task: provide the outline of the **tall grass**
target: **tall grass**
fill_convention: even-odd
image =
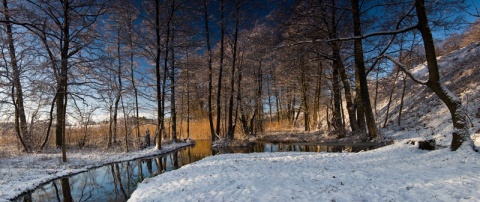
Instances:
[[[275,120],[271,122],[269,121],[265,122],[265,131],[268,132],[276,132],[281,131],[292,130],[295,128],[293,124],[292,125],[292,121],[284,119],[282,119],[279,121]]]
[[[83,126],[66,126],[66,145],[70,148],[74,147],[78,148],[91,147],[104,148],[108,145],[109,123],[102,124]],[[190,120],[190,130],[187,134],[187,123],[185,120],[177,122],[177,139],[181,140],[189,138],[196,140],[208,140],[211,138],[208,118]],[[133,125],[129,124],[127,127],[127,133],[130,149],[136,149],[140,141],[144,141],[147,129],[150,131],[151,144],[154,144],[153,139],[156,133],[157,128],[156,124],[144,124],[140,125],[140,137],[137,138],[137,128]],[[12,148],[16,148],[18,144],[18,140],[12,128],[8,130],[4,130],[0,136],[0,147],[5,149],[7,147]],[[267,121],[264,122],[265,132],[272,132],[290,130],[294,129],[293,125],[287,120],[282,120],[278,123],[276,120],[271,122]],[[29,145],[34,149],[38,149],[45,138],[46,131],[46,127],[38,127],[33,134],[32,141]],[[123,147],[125,143],[125,129],[123,121],[119,121],[117,128],[117,145]],[[55,148],[55,129],[53,126],[47,144],[47,148]],[[162,137],[162,140],[171,140],[171,124],[167,118],[165,124],[167,137]],[[242,134],[239,122],[236,129],[236,137],[241,137]]]

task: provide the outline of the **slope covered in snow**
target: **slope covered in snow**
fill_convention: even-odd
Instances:
[[[415,83],[408,78],[407,79],[406,91],[402,113],[401,125],[397,124],[400,107],[401,92],[403,87],[403,80],[399,78],[395,84],[395,88],[393,96],[393,101],[390,107],[387,127],[381,130],[384,134],[398,140],[414,138],[421,139],[426,139],[435,138],[437,142],[443,145],[449,145],[451,140],[452,126],[450,114],[446,106],[431,90],[424,86]],[[469,122],[470,132],[475,140],[479,134],[475,134],[480,128],[480,117],[478,117],[480,106],[480,43],[475,43],[468,46],[438,58],[441,81],[454,93],[461,98],[464,109],[467,113]],[[378,126],[383,126],[386,114],[389,95],[384,95],[377,106],[379,110],[377,122]],[[421,64],[411,70],[416,76],[424,79],[428,78],[428,72],[425,64]],[[479,137],[476,144],[480,143]]]

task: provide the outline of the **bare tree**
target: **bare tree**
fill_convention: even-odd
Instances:
[[[105,12],[106,7],[106,3],[102,1],[93,1],[93,0],[78,2],[64,1],[58,2],[54,2],[39,0],[28,0],[36,10],[31,13],[38,13],[38,17],[46,23],[41,29],[37,27],[34,31],[42,40],[46,49],[50,56],[53,71],[57,82],[56,91],[56,112],[57,116],[56,131],[56,146],[62,148],[62,160],[67,162],[65,143],[65,126],[66,118],[69,72],[72,66],[72,58],[92,43],[94,38],[90,35],[94,33],[93,26],[101,15]],[[60,58],[55,57],[53,52],[59,53]]]
[[[390,56],[384,56],[396,64],[413,80],[417,83],[428,87],[443,101],[449,110],[452,118],[453,130],[453,136],[450,148],[454,151],[460,148],[460,147],[473,148],[474,144],[469,134],[468,129],[465,111],[463,111],[461,100],[446,87],[440,80],[440,76],[436,57],[435,46],[427,15],[425,0],[416,0],[415,5],[418,22],[414,27],[420,31],[424,45],[426,55],[428,74],[428,80],[424,81],[415,77],[406,67],[406,66]]]

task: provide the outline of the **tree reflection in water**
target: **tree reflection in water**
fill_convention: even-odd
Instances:
[[[62,189],[63,197],[63,201],[66,202],[73,202],[72,193],[71,195],[71,190],[69,182],[69,178],[61,178],[60,180]]]

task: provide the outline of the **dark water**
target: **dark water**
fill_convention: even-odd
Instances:
[[[378,147],[381,145],[370,144],[330,145],[298,144],[288,144],[256,143],[246,147],[212,149],[210,141],[196,141],[195,146],[180,149],[163,155],[124,162],[111,164],[67,177],[55,180],[38,187],[32,192],[25,194],[13,201],[108,201],[126,201],[137,187],[137,184],[147,178],[151,177],[179,168],[184,165],[194,162],[209,156],[224,153],[241,153],[295,151],[302,152],[357,152],[363,150],[370,150]]]

